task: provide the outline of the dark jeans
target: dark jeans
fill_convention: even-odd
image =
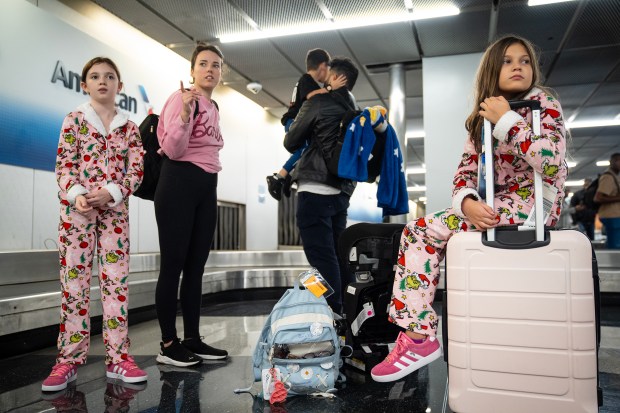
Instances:
[[[578,226],[580,231],[586,234],[587,236],[590,240],[594,240],[595,225],[594,222],[590,222],[578,221]]]
[[[183,273],[180,292],[180,296],[185,338],[198,338],[202,292],[202,279],[205,264],[209,255],[217,220],[217,174],[208,173],[190,162],[182,162],[165,159],[155,195],[155,212],[158,228],[161,260],[159,277],[156,288],[155,303],[163,341],[167,342],[177,337],[177,333],[175,325],[177,309],[177,295],[181,273]]]
[[[308,192],[299,192],[298,197],[297,222],[305,254],[311,266],[316,267],[321,274],[334,290],[334,294],[326,298],[333,311],[342,314],[342,302],[343,290],[350,281],[350,277],[346,268],[342,264],[338,257],[338,239],[346,227],[347,211],[349,204],[349,196],[342,193],[335,195],[321,195]]]

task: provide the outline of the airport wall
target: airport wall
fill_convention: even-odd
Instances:
[[[53,171],[61,122],[66,114],[88,99],[79,88],[79,79],[84,62],[95,56],[101,55],[111,57],[119,67],[124,85],[117,102],[119,107],[128,111],[132,120],[139,124],[151,107],[157,114],[171,92],[178,88],[179,80],[190,83],[190,62],[91,2],[72,8],[56,0],[4,0],[0,5],[0,191],[0,251],[51,249],[56,248],[58,213],[57,187]],[[245,205],[246,215],[246,245],[248,250],[277,250],[277,203],[267,192],[265,176],[277,170],[289,155],[282,146],[283,130],[279,120],[256,104],[235,91],[222,85],[213,93],[220,106],[221,126],[225,142],[224,148],[220,153],[223,169],[219,176],[218,200]],[[137,253],[159,251],[153,203],[132,197],[130,201],[130,214],[132,251]],[[349,216],[351,223],[363,221],[381,222],[381,211],[376,206],[376,186],[363,184],[353,197]]]

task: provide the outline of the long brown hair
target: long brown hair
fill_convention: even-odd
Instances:
[[[480,153],[482,149],[481,140],[481,135],[484,121],[483,117],[479,115],[480,103],[488,97],[497,96],[501,94],[499,88],[499,76],[507,48],[516,43],[523,45],[529,55],[533,73],[532,82],[529,88],[513,98],[519,100],[525,98],[531,88],[536,87],[547,92],[550,92],[540,84],[541,80],[541,76],[539,62],[537,53],[532,43],[521,37],[514,35],[508,35],[498,39],[487,48],[483,56],[478,69],[476,77],[474,103],[472,111],[465,123],[466,130],[468,131],[470,138],[476,149],[476,151]]]

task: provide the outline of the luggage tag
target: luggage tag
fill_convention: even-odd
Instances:
[[[303,286],[318,298],[322,296],[326,297],[326,298],[334,293],[333,288],[329,284],[323,277],[315,267],[310,270],[303,272],[299,275],[299,280]]]
[[[557,188],[547,182],[543,181],[543,202],[544,218],[543,223],[546,223],[550,217],[552,208],[558,192]],[[521,230],[531,230],[535,228],[535,206],[533,206],[526,220],[523,225],[518,227],[520,231]]]
[[[351,330],[353,335],[357,337],[359,330],[364,322],[375,315],[374,307],[372,302],[367,302],[363,304],[363,308],[351,324]]]
[[[262,374],[263,396],[264,400],[270,400],[271,397],[275,389],[275,385],[276,381],[281,381],[282,376],[279,368],[275,367],[273,368],[263,369]]]

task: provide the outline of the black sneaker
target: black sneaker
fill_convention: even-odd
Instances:
[[[292,178],[290,174],[290,172],[283,180],[282,192],[284,196],[289,197],[290,197],[291,193]]]
[[[281,199],[284,180],[280,178],[278,178],[276,174],[274,174],[266,177],[269,192],[272,197],[278,201]]]
[[[201,337],[199,338],[192,338],[186,339],[182,341],[182,345],[189,350],[198,356],[204,359],[209,360],[219,360],[226,359],[228,355],[227,351],[215,348],[208,345],[201,340],[205,337]]]
[[[161,348],[161,352],[157,355],[156,359],[158,363],[167,364],[180,367],[184,367],[196,365],[201,363],[202,359],[182,345],[179,339],[175,338],[170,346],[164,347],[164,343],[160,343]]]

